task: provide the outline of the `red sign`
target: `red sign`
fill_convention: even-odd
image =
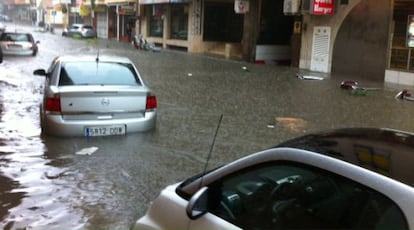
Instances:
[[[334,15],[335,11],[335,0],[313,0],[312,11],[314,15]]]

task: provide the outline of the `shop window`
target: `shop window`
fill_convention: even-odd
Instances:
[[[188,5],[180,4],[172,4],[171,7],[171,29],[170,27],[171,33],[171,37],[172,39],[176,39],[187,40],[188,32]]]
[[[409,12],[413,12],[412,9],[414,9],[414,1],[408,1],[396,0],[394,4],[393,21],[391,33],[391,43],[388,68],[400,70],[414,72],[414,13],[406,13]]]
[[[203,37],[204,41],[236,42],[240,42],[242,38],[243,26],[243,14],[236,14],[234,11],[234,3],[227,3],[205,2],[204,27],[204,33]]]
[[[165,15],[165,13],[164,6],[162,5],[157,4],[155,5],[149,6],[147,7],[147,11],[150,15],[150,20],[149,36],[154,37],[163,37],[163,19]]]
[[[259,36],[258,40],[258,44],[277,45],[289,45],[291,41],[291,36],[293,32],[293,16],[287,16],[283,14],[283,1],[266,0],[262,2],[260,26]]]

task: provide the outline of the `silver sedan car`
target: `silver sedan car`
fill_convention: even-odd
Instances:
[[[68,29],[64,29],[62,32],[62,36],[75,37],[77,36],[81,38],[96,38],[97,36],[97,34],[95,30],[91,25],[79,24],[72,24]]]
[[[397,229],[401,230],[414,229],[414,171],[412,167],[414,160],[414,134],[395,130],[371,128],[348,128],[309,134],[283,143],[273,148],[250,155],[213,170],[199,174],[179,183],[167,186],[151,204],[147,213],[135,223],[135,229],[210,229],[253,229],[257,230],[280,229],[369,229],[384,230]]]
[[[147,131],[155,127],[157,111],[157,102],[156,97],[143,81],[137,69],[131,60],[125,57],[97,55],[68,55],[56,57],[52,62],[48,70],[40,69],[34,71],[35,75],[46,76],[44,98],[40,108],[40,117],[42,133],[51,135],[64,136],[92,136],[123,135],[133,132]]]
[[[35,41],[31,33],[21,32],[6,32],[8,31],[1,33],[0,40],[0,47],[2,50],[4,55],[29,55],[36,56],[38,52],[38,45],[39,41]]]

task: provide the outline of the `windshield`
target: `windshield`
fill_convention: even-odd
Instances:
[[[62,67],[60,75],[59,84],[60,86],[71,85],[126,85],[133,86],[142,85],[132,65],[124,63],[100,62],[91,61],[89,62],[71,62],[65,63]]]

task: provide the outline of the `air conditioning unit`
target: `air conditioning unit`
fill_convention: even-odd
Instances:
[[[311,9],[311,5],[313,5],[313,0],[303,0],[301,3],[301,10],[302,14],[309,14],[311,11],[312,13]]]
[[[285,15],[290,15],[299,14],[300,12],[301,0],[284,0],[284,6],[283,11]]]

